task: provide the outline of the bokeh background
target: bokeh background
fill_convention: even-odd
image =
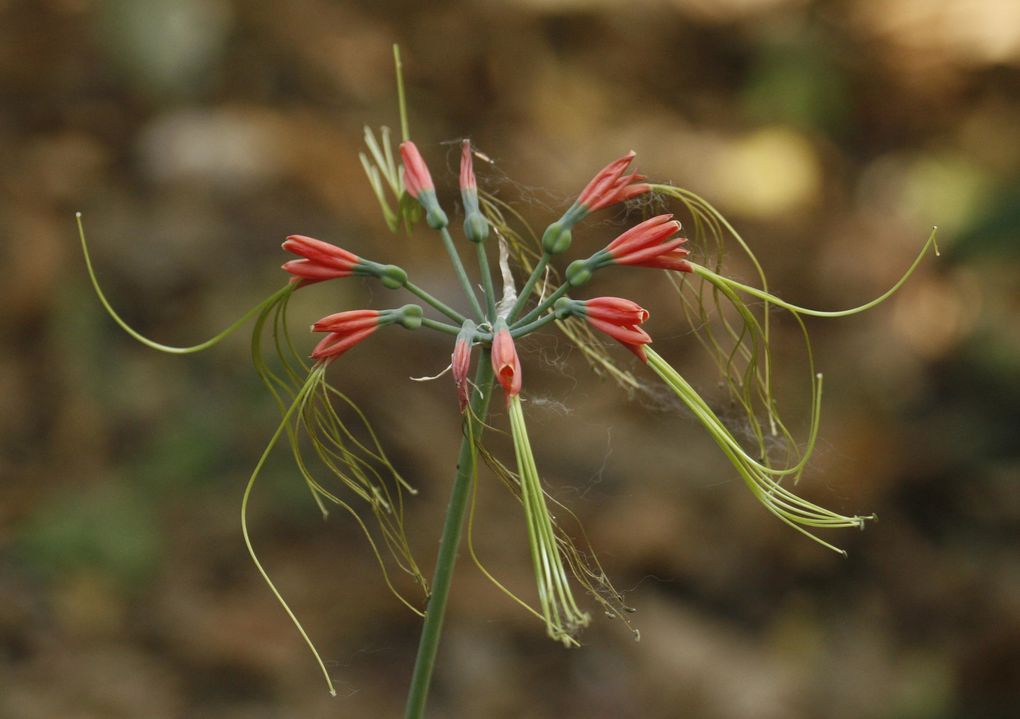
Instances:
[[[276,423],[275,407],[250,368],[244,331],[207,353],[186,358],[159,355],[131,341],[103,314],[88,285],[72,219],[83,210],[100,276],[112,301],[138,329],[164,342],[191,343],[212,334],[281,284],[279,241],[290,232],[318,236],[380,261],[398,261],[451,302],[458,296],[434,236],[389,234],[357,160],[363,124],[397,126],[390,44],[403,45],[412,129],[453,212],[456,141],[468,135],[495,163],[479,166],[480,181],[539,225],[555,218],[596,168],[633,147],[646,174],[697,190],[731,217],[761,256],[776,290],[793,301],[832,309],[857,304],[890,286],[937,223],[943,256],[927,260],[898,297],[864,317],[809,323],[826,381],[821,445],[802,490],[837,510],[879,514],[868,530],[828,536],[850,551],[845,561],[786,528],[756,504],[690,416],[623,394],[554,340],[522,346],[536,455],[551,491],[580,515],[608,571],[634,607],[640,643],[617,621],[597,616],[580,649],[564,651],[461,556],[431,707],[432,717],[993,719],[1020,712],[1020,454],[1016,435],[1020,421],[1020,5],[1012,0],[630,0],[491,0],[479,3],[177,0],[1,0],[0,5],[0,516],[0,718],[398,717],[417,642],[418,621],[389,595],[358,531],[339,514],[324,523],[283,451],[275,453],[255,493],[251,529],[263,559],[329,662],[341,696],[330,698],[305,647],[255,572],[241,542],[238,513],[242,485]],[[460,434],[451,383],[407,381],[443,369],[450,348],[445,337],[383,332],[334,365],[332,379],[363,404],[398,465],[420,489],[407,530],[429,575]],[[591,288],[601,294],[628,294],[651,309],[658,343],[715,403],[724,401],[663,283],[646,275],[619,273]],[[488,475],[482,477],[477,543],[490,568],[529,598],[531,573],[519,508]],[[338,309],[395,304],[384,289],[350,281],[309,290],[293,310],[295,328]],[[796,427],[804,430],[802,357],[792,347],[777,369]],[[629,221],[621,210],[589,223],[574,243],[588,253]],[[647,380],[628,354],[614,347],[616,358]]]

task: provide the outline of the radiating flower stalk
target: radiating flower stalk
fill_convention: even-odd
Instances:
[[[421,221],[439,236],[465,297],[466,309],[453,308],[413,282],[405,268],[366,259],[346,248],[302,235],[288,236],[282,249],[298,257],[282,264],[289,281],[215,337],[194,346],[176,347],[158,343],[133,330],[110,305],[94,273],[79,215],[78,225],[89,276],[103,307],[128,334],[153,349],[182,355],[210,348],[253,318],[251,357],[257,373],[279,407],[281,420],[243,489],[242,534],[255,565],[311,649],[332,692],[332,680],[315,647],[256,555],[247,525],[247,508],[254,484],[271,450],[284,438],[302,479],[325,517],[333,505],[350,515],[364,534],[395,597],[425,619],[406,709],[409,719],[423,716],[465,518],[469,553],[484,574],[516,602],[542,621],[550,638],[571,647],[590,618],[572,589],[579,584],[606,613],[626,621],[631,610],[613,587],[572,512],[551,495],[541,477],[526,426],[523,391],[526,386],[517,345],[553,325],[575,344],[596,373],[612,379],[631,395],[645,386],[635,371],[660,380],[707,431],[756,499],[785,523],[828,548],[843,551],[815,532],[840,527],[862,527],[870,515],[842,515],[803,499],[791,489],[807,468],[819,431],[822,379],[815,369],[803,316],[838,317],[862,312],[882,302],[902,286],[935,241],[934,231],[906,272],[887,293],[854,309],[822,312],[788,303],[769,292],[763,269],[744,239],[710,204],[687,189],[652,183],[630,169],[636,154],[628,152],[596,173],[565,212],[538,235],[515,206],[479,188],[470,141],[461,143],[459,182],[464,237],[479,261],[477,281],[467,272],[424,156],[410,139],[398,53],[395,48],[402,142],[395,153],[388,128],[364,133],[366,151],[359,156],[389,230],[411,234]],[[464,432],[433,579],[430,586],[413,556],[404,528],[406,502],[416,491],[389,460],[371,423],[354,402],[328,380],[333,364],[390,327],[439,332],[452,337],[450,368]],[[751,440],[742,440],[680,372],[651,347],[653,339],[643,327],[650,312],[628,297],[570,297],[601,276],[635,268],[658,271],[674,284],[679,298],[679,316],[714,360]],[[480,560],[474,542],[479,457],[521,504],[536,584],[537,605],[508,590]],[[407,291],[423,303],[380,309],[339,309],[311,325],[320,340],[310,351],[296,349],[286,315],[294,293],[325,283],[354,277],[375,280],[391,291]],[[806,440],[798,441],[780,418],[773,385],[770,307],[785,310],[803,333],[809,375],[811,420]],[[556,260],[571,248],[577,230],[589,215],[632,201],[644,207],[674,205],[676,209],[636,222],[603,247],[559,270]],[[510,467],[481,441],[489,424],[489,404],[497,385],[505,401],[515,461]],[[725,249],[734,245],[758,272],[757,286],[726,277],[721,265]],[[637,358],[622,366],[600,337],[613,338]],[[405,596],[393,572],[409,575],[422,593],[422,598]],[[487,245],[497,242],[502,290],[498,295]],[[692,235],[683,234],[676,213],[688,218]],[[518,293],[512,268],[525,279]],[[475,379],[468,379],[474,354]]]

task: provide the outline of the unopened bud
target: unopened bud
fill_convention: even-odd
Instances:
[[[548,227],[543,235],[542,242],[543,250],[550,255],[560,254],[569,248],[572,238],[570,227],[561,222],[557,222],[552,224]]]
[[[570,285],[575,287],[580,286],[589,281],[592,275],[592,270],[587,260],[577,260],[568,266],[566,272],[566,278]]]
[[[377,271],[377,275],[385,287],[389,289],[398,289],[406,285],[407,279],[407,275],[405,270],[398,266],[390,264],[380,266]]]
[[[477,243],[481,243],[485,241],[489,234],[489,223],[482,213],[477,211],[467,213],[464,222],[464,231],[467,238],[471,241]]]
[[[417,329],[421,326],[423,313],[421,306],[414,304],[407,304],[395,310],[396,314],[395,321],[405,328],[412,330]]]
[[[446,214],[432,195],[432,202],[428,207],[426,213],[426,222],[430,228],[437,230],[447,227],[448,223],[448,218]]]
[[[560,320],[564,320],[575,314],[575,301],[566,297],[562,297],[555,302],[553,307],[556,318]]]

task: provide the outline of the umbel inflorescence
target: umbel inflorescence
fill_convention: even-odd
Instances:
[[[127,326],[106,300],[94,274],[82,231],[81,240],[92,284],[108,313],[132,336],[154,349],[184,354],[208,348],[252,318],[251,355],[255,368],[283,416],[244,488],[241,529],[253,561],[313,651],[319,655],[255,555],[246,524],[247,504],[255,481],[271,449],[285,437],[299,472],[324,515],[331,505],[343,509],[360,526],[394,595],[426,620],[406,716],[421,716],[464,517],[469,506],[468,550],[482,571],[513,599],[541,620],[550,637],[570,647],[590,618],[572,590],[578,584],[609,614],[625,619],[628,610],[588,546],[578,549],[565,521],[574,516],[545,491],[529,440],[521,397],[527,386],[517,347],[534,333],[557,329],[575,344],[594,370],[632,393],[642,381],[618,364],[599,337],[608,335],[637,357],[635,368],[661,381],[708,432],[753,495],[780,520],[830,549],[841,552],[815,531],[863,525],[869,516],[840,514],[807,501],[792,490],[806,468],[817,436],[822,383],[812,364],[803,316],[836,317],[864,311],[895,293],[934,243],[934,231],[906,273],[888,292],[860,307],[836,312],[817,311],[787,303],[769,292],[765,276],[748,244],[710,204],[687,189],[652,182],[630,170],[636,155],[629,151],[596,173],[569,207],[540,234],[533,232],[513,205],[478,188],[470,140],[462,141],[459,178],[463,237],[477,259],[477,283],[466,270],[426,162],[408,132],[397,58],[403,140],[394,153],[388,129],[365,130],[366,151],[360,158],[390,231],[411,233],[422,223],[439,236],[464,294],[465,307],[451,307],[414,282],[406,268],[365,259],[348,248],[302,235],[288,236],[282,248],[295,257],[282,265],[289,281],[215,338],[191,347],[171,347],[151,341]],[[364,413],[327,378],[346,352],[396,325],[406,330],[442,332],[450,337],[451,408],[459,408],[464,438],[434,580],[430,586],[414,557],[402,521],[413,488],[392,465]],[[743,442],[678,370],[652,349],[652,337],[642,328],[650,312],[630,298],[591,295],[586,289],[598,275],[634,270],[662,272],[676,288],[681,316],[701,346],[715,359],[733,405],[740,409]],[[513,595],[477,560],[472,541],[473,503],[469,501],[481,457],[522,506],[537,589],[535,602]],[[291,296],[318,284],[352,277],[372,278],[391,291],[406,291],[422,302],[383,309],[344,309],[323,316],[310,328],[320,338],[309,354],[296,349],[286,317]],[[780,418],[772,387],[770,308],[784,309],[803,331],[809,367],[811,418],[807,439],[798,442]],[[652,198],[641,207],[675,205],[675,213],[657,214],[637,222],[589,256],[562,263],[589,216],[612,206]],[[501,458],[483,445],[489,402],[497,383],[505,400],[514,450],[512,462]],[[720,265],[724,243],[734,244],[757,269],[760,287],[751,286],[726,277]],[[406,598],[390,579],[394,568],[415,578],[424,598]],[[691,256],[678,215],[689,225],[700,256]],[[328,684],[333,685],[322,661],[318,661]]]

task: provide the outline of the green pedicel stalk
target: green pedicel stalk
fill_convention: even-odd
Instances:
[[[455,272],[462,287],[471,304],[472,308],[476,314],[478,322],[485,322],[486,316],[478,300],[455,245],[449,232],[446,227],[441,227],[440,232],[443,242],[454,268]]]
[[[496,298],[491,269],[489,263],[486,250],[483,242],[476,243],[479,266],[481,275],[488,313],[488,318],[490,322],[494,322],[496,318]]]
[[[518,315],[527,302],[533,290],[535,285],[547,266],[551,258],[549,253],[543,252],[522,289],[507,319],[509,324],[514,324]]]
[[[570,283],[564,283],[553,292],[550,296],[543,300],[540,304],[519,320],[512,325],[516,328],[524,326],[538,318],[543,313],[550,309],[555,303],[559,299],[565,295],[571,288]]]

